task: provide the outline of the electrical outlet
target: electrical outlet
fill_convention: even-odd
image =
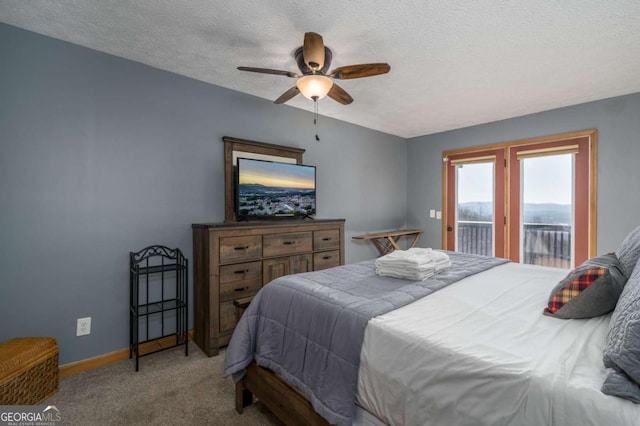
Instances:
[[[87,317],[85,318],[81,318],[77,319],[77,325],[76,336],[81,336],[90,334],[91,330],[91,317]]]

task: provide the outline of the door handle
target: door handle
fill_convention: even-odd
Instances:
[[[447,232],[452,232],[453,230],[454,229],[450,226],[447,227]]]

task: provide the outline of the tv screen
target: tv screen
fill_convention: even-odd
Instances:
[[[241,217],[308,216],[313,216],[316,212],[316,170],[314,166],[275,162],[254,159],[238,158],[237,162],[236,209],[236,214]]]

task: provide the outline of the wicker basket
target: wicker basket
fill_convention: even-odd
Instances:
[[[16,338],[0,344],[0,405],[34,405],[42,402],[56,392],[58,387],[58,347],[55,339],[46,337],[30,337],[28,338]]]

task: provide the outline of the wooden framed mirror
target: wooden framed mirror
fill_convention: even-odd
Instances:
[[[234,184],[236,159],[239,157],[244,158],[262,159],[266,160],[302,164],[303,160],[304,149],[240,139],[232,137],[223,136],[224,147],[225,177],[225,222],[237,222],[234,205],[235,201],[235,188]]]

